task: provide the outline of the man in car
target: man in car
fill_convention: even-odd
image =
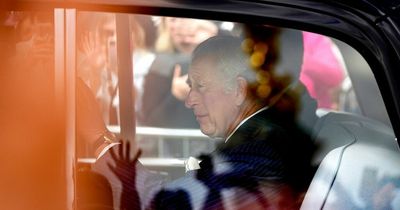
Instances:
[[[119,146],[119,156],[114,151],[118,146],[98,160],[97,165],[108,165],[111,170],[106,176],[116,175],[122,183],[121,206],[154,209],[167,208],[177,208],[184,203],[195,209],[221,209],[230,207],[259,209],[274,208],[295,209],[299,207],[301,195],[308,186],[311,175],[310,159],[314,148],[308,136],[298,128],[295,122],[296,108],[298,98],[289,87],[290,81],[275,75],[273,69],[278,54],[274,46],[277,32],[272,29],[261,38],[249,36],[245,39],[226,36],[213,37],[200,44],[193,53],[188,76],[190,91],[186,101],[186,106],[192,109],[203,133],[214,138],[222,138],[223,142],[215,151],[208,155],[202,155],[197,170],[190,171],[183,177],[172,182],[165,182],[153,175],[149,174],[137,160],[138,154],[133,160],[127,155],[123,155],[123,146]],[[112,186],[116,183],[111,180]]]

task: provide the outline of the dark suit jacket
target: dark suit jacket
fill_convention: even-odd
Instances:
[[[294,120],[293,115],[279,112],[275,107],[271,107],[253,116],[240,126],[227,142],[219,145],[215,151],[208,155],[203,155],[198,158],[202,160],[200,164],[201,169],[189,172],[183,177],[171,182],[162,181],[162,178],[150,173],[138,162],[135,167],[136,171],[136,188],[140,198],[142,207],[149,209],[222,209],[233,205],[241,208],[252,209],[256,206],[266,209],[271,208],[297,209],[301,203],[297,196],[307,189],[314,171],[309,163],[314,147],[308,135],[298,128]],[[95,165],[96,171],[102,171],[102,174],[108,177],[113,188],[114,200],[118,201],[123,186],[107,167],[107,162],[114,162],[107,153]]]
[[[309,136],[296,126],[294,119],[289,119],[289,115],[282,115],[272,107],[257,114],[241,125],[226,143],[221,143],[213,153],[201,156],[200,169],[189,173],[184,177],[165,185],[155,202],[159,202],[156,206],[164,206],[168,205],[179,196],[183,201],[176,203],[189,202],[194,208],[211,209],[220,209],[228,206],[227,202],[245,208],[261,205],[263,209],[275,207],[291,209],[299,207],[297,196],[306,191],[315,170],[311,167],[310,160],[314,150],[314,146]],[[230,197],[222,196],[223,192],[234,192]],[[275,202],[281,198],[287,199],[286,203]],[[182,198],[182,191],[188,194]]]
[[[307,188],[313,172],[311,165],[311,157],[315,149],[314,145],[309,134],[302,130],[296,123],[294,116],[280,113],[275,107],[271,107],[252,117],[242,125],[236,131],[226,143],[219,145],[214,153],[222,156],[224,159],[232,164],[244,167],[251,168],[251,174],[258,177],[269,178],[287,183],[297,190],[301,191]]]

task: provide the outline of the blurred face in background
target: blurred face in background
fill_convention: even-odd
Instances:
[[[32,59],[36,61],[47,61],[53,57],[54,53],[54,28],[52,18],[49,14],[41,13],[35,13],[37,14],[28,15],[19,23],[18,28],[19,41],[16,45],[16,49],[18,54],[24,56],[28,56]]]
[[[165,20],[166,27],[169,32],[171,37],[171,41],[175,49],[181,53],[190,54],[198,44],[202,42],[210,37],[217,35],[217,26],[210,21],[204,20],[199,20],[183,18],[179,18],[167,17]]]

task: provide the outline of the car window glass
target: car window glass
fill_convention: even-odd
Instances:
[[[57,8],[53,11],[37,6],[33,12],[20,3],[25,11],[1,11],[0,20],[1,93],[2,157],[2,205],[6,209],[63,209],[69,202],[78,209],[299,209],[400,209],[400,160],[398,144],[392,130],[377,82],[367,60],[348,43],[320,34],[276,26],[269,22],[245,23],[216,20],[183,17],[186,13],[178,13],[180,17],[138,14],[99,12]]]
[[[166,157],[183,158],[191,154],[197,155],[214,147],[214,142],[207,138],[198,131],[199,126],[192,111],[185,106],[184,100],[189,88],[187,84],[187,73],[190,63],[191,53],[198,44],[210,37],[217,35],[244,36],[243,24],[229,22],[200,20],[185,18],[166,17],[139,15],[130,15],[132,67],[134,78],[132,92],[134,93],[137,131],[137,141],[143,143],[143,148],[149,148],[142,155],[152,157]],[[334,40],[328,37],[312,33],[288,29],[280,29],[280,34],[275,44],[279,46],[279,54],[277,59],[276,70],[277,74],[286,76],[291,88],[302,92],[298,106],[300,110],[298,118],[300,122],[306,129],[311,130],[316,119],[316,115],[321,116],[329,110],[342,111],[362,114],[343,55]],[[78,16],[77,33],[77,73],[79,80],[83,81],[92,92],[98,104],[103,119],[106,124],[117,130],[120,122],[119,97],[118,84],[115,13],[79,12]],[[178,141],[174,140],[176,131],[166,129],[183,129]],[[259,54],[255,53],[252,58],[254,62],[260,62]],[[245,44],[257,47],[256,43],[246,40]],[[188,138],[192,140],[182,140]]]
[[[235,113],[236,107],[234,103],[223,103],[230,100],[240,103],[233,99],[233,90],[240,90],[240,84],[246,84],[249,89],[245,95],[260,104],[256,111],[252,108],[243,112],[262,113],[272,110],[280,114],[269,116],[278,120],[276,127],[295,129],[294,133],[288,132],[280,138],[284,139],[297,133],[303,139],[310,139],[304,143],[295,143],[305,152],[298,157],[306,162],[314,154],[310,145],[315,143],[315,128],[320,119],[332,112],[349,113],[359,116],[370,117],[364,108],[365,98],[375,98],[382,103],[382,99],[371,70],[363,58],[353,49],[346,44],[330,37],[310,32],[259,24],[249,24],[189,18],[129,14],[129,31],[130,43],[123,43],[129,45],[132,64],[133,78],[118,78],[118,62],[116,14],[95,12],[77,12],[77,112],[78,126],[77,141],[78,162],[83,164],[96,162],[110,147],[99,147],[108,142],[111,148],[119,137],[122,111],[120,105],[119,83],[124,80],[132,80],[133,105],[135,112],[136,135],[130,140],[136,149],[140,147],[139,160],[153,175],[168,181],[175,180],[179,187],[188,181],[179,182],[180,178],[199,166],[197,159],[213,167],[214,160],[207,159],[209,154],[236,138],[247,121],[253,119],[253,114],[243,118],[232,127],[230,115],[223,114],[228,111]],[[225,58],[229,52],[219,52],[218,48],[208,51],[199,47],[205,40],[219,38],[240,40],[240,49],[246,60],[240,64],[242,57]],[[188,203],[186,191],[170,191],[158,188],[155,197],[136,200],[141,205],[158,205],[178,196],[185,205],[201,205],[195,201]],[[222,205],[209,200],[203,186],[208,186],[207,178],[195,177],[202,185],[200,196],[205,205]],[[119,190],[112,191],[112,205],[118,208],[125,205],[120,183]],[[307,189],[310,180],[291,178],[297,188]],[[284,154],[293,153],[288,164],[294,167],[294,158],[299,153],[288,147],[283,147]],[[218,187],[217,196],[226,188],[241,188],[232,183]],[[242,161],[247,158],[227,155],[228,160]],[[356,56],[362,67],[351,64],[351,56]],[[265,159],[257,159],[251,167],[257,168]],[[322,159],[308,163],[311,168],[317,167]],[[373,81],[372,91],[360,88]],[[112,158],[123,155],[122,150],[113,152]],[[377,107],[376,113],[386,113],[385,107]],[[114,170],[114,179],[124,177]],[[244,149],[252,155],[259,155],[256,151]],[[253,137],[265,131],[261,129],[254,132]],[[217,72],[222,68],[227,69],[224,74]],[[232,194],[241,196],[242,189]],[[238,86],[229,86],[234,79]],[[80,125],[86,125],[86,130],[80,130]],[[266,205],[263,200],[258,200],[260,205]],[[329,148],[322,158],[334,148]],[[277,191],[286,191],[286,186]],[[88,117],[96,120],[87,122]],[[229,201],[227,205],[237,205]],[[141,179],[139,171],[136,178]],[[243,67],[250,71],[243,72]],[[266,190],[266,194],[274,193]]]

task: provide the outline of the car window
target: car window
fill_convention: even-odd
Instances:
[[[149,209],[172,208],[196,209],[251,208],[301,208],[361,209],[365,208],[396,209],[399,205],[399,151],[374,74],[364,57],[347,43],[325,35],[293,29],[288,24],[283,27],[261,20],[256,23],[209,19],[167,16],[163,13],[151,15],[56,9],[51,11],[9,11],[1,16],[1,55],[4,61],[0,74],[3,82],[2,95],[5,102],[1,104],[3,127],[1,137],[8,140],[4,144],[5,174],[0,177],[6,189],[12,189],[3,206],[33,208],[20,202],[49,204],[50,209],[61,209],[59,196],[65,198],[79,209]],[[52,192],[56,185],[60,192]],[[33,189],[41,189],[37,195]]]
[[[136,138],[143,150],[143,157],[185,158],[191,155],[199,155],[214,148],[216,142],[199,132],[199,125],[192,111],[185,106],[185,98],[189,90],[187,72],[190,66],[191,53],[198,44],[212,36],[232,36],[241,37],[245,36],[247,25],[239,23],[184,18],[143,15],[129,15],[130,27],[129,33],[130,41],[129,45],[132,58],[133,77],[131,91],[135,101],[131,103],[135,108]],[[341,111],[364,115],[358,100],[358,94],[368,94],[361,91],[356,94],[349,72],[359,70],[349,66],[342,49],[346,49],[346,57],[356,56],[364,66],[362,71],[371,72],[365,62],[354,49],[339,41],[322,35],[285,28],[276,28],[278,37],[275,42],[279,49],[275,68],[276,74],[284,77],[288,87],[301,93],[297,100],[298,115],[296,120],[310,133],[317,118],[331,111]],[[111,130],[118,133],[121,115],[118,85],[121,79],[118,75],[116,40],[116,15],[111,13],[87,12],[79,12],[77,26],[77,77],[90,89],[96,100],[104,122]],[[249,47],[259,47],[249,38],[242,43]],[[257,53],[252,56],[252,62],[263,62]],[[375,90],[376,94],[380,98],[379,91]],[[254,30],[255,36],[261,36]],[[269,26],[259,26],[265,29]]]
[[[236,75],[255,79],[258,85],[254,86],[251,93],[261,101],[266,110],[274,108],[283,113],[281,126],[295,125],[316,145],[320,143],[317,139],[319,122],[331,113],[350,113],[355,116],[371,117],[382,115],[385,120],[387,116],[384,106],[375,106],[374,115],[369,109],[372,97],[376,104],[384,104],[371,70],[367,63],[359,53],[347,44],[333,38],[315,33],[287,28],[280,28],[265,24],[255,24],[175,17],[128,14],[128,29],[122,30],[117,27],[117,13],[81,12],[77,14],[77,105],[78,134],[77,145],[78,159],[80,163],[93,163],[104,154],[96,150],[102,142],[114,139],[133,141],[134,148],[140,148],[140,162],[154,174],[168,180],[179,180],[187,172],[197,168],[196,164],[190,166],[190,162],[196,162],[198,158],[215,151],[226,142],[226,138],[209,131],[202,115],[207,106],[218,106],[217,101],[225,99],[208,95],[226,83],[229,77],[219,77],[219,81],[212,81],[202,77],[208,73],[190,74],[201,69],[211,74],[219,74],[208,70],[216,68],[205,62],[200,65],[196,59],[196,47],[211,37],[234,37],[241,40],[241,49],[248,58],[245,64],[253,71],[254,75]],[[120,82],[130,81],[131,86],[127,88],[133,99],[128,102],[134,111],[134,117],[129,120],[134,121],[135,136],[124,140],[119,136],[123,122],[124,111],[121,107],[121,102],[127,95],[121,94]],[[92,134],[88,132],[79,133],[79,121],[100,112],[96,119],[101,122],[90,127],[100,127],[105,133]],[[315,169],[331,150],[342,145],[331,141],[317,152],[317,158],[309,158],[311,167]],[[128,54],[132,65],[129,69],[131,77],[121,77],[118,57],[122,54]],[[113,191],[114,207],[122,205],[121,195]],[[215,111],[217,115],[233,107],[228,104],[221,103],[219,110]],[[222,65],[233,69],[237,67],[235,57]],[[118,40],[117,33],[129,33],[129,42]],[[120,52],[117,48],[119,41],[129,46],[129,51]],[[199,98],[191,99],[190,94],[202,95],[203,111],[199,107]],[[300,157],[312,156],[313,151],[307,151],[303,144],[306,153]],[[263,69],[269,69],[274,73],[264,72]],[[88,102],[92,105],[81,110]],[[285,147],[284,150],[293,151]]]

